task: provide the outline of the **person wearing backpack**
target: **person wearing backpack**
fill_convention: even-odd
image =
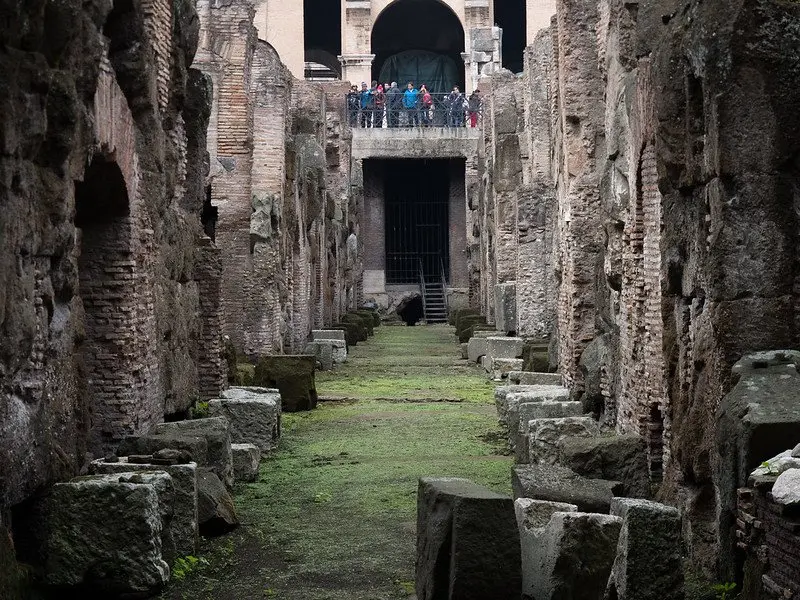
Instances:
[[[464,115],[465,111],[464,102],[464,98],[457,85],[447,97],[447,103],[449,110],[449,114],[448,125],[451,127],[463,127],[464,123]]]

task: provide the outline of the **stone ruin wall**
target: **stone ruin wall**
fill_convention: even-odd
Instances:
[[[520,79],[499,73],[491,80],[485,125],[486,161],[479,206],[478,256],[472,255],[473,280],[481,291],[473,301],[491,320],[493,313],[492,285],[511,278],[517,281],[518,330],[535,337],[526,327],[540,309],[535,290],[557,290],[557,306],[547,309],[557,322],[550,328],[560,370],[574,394],[620,433],[637,433],[645,438],[651,477],[661,484],[661,496],[683,509],[691,559],[712,574],[720,568],[714,479],[716,411],[722,397],[731,389],[731,367],[745,352],[799,347],[798,227],[800,138],[796,135],[800,94],[792,85],[800,68],[794,49],[798,42],[798,5],[754,0],[726,0],[724,9],[699,3],[559,0],[556,18],[527,51],[526,71]],[[506,197],[501,171],[493,162],[511,134],[519,139],[522,170],[517,197]],[[518,265],[504,265],[499,237],[515,228]],[[525,223],[542,222],[546,243],[524,249]],[[516,126],[497,125],[504,110],[516,110]],[[499,210],[507,203],[517,209],[516,222]],[[552,268],[555,283],[546,281]]]
[[[0,70],[11,75],[0,83],[0,102],[5,125],[0,136],[0,169],[5,206],[0,219],[0,438],[4,458],[0,463],[0,520],[8,525],[14,507],[48,484],[78,474],[88,455],[108,452],[123,436],[141,433],[170,414],[184,412],[202,394],[218,395],[224,379],[220,357],[220,307],[213,291],[219,286],[214,247],[201,226],[208,83],[201,73],[190,68],[197,44],[197,17],[191,2],[156,0],[117,4],[68,0],[60,3],[28,3],[18,6],[11,28],[0,30]]]
[[[352,303],[354,280],[348,272],[346,245],[353,209],[349,187],[349,152],[342,100],[347,89],[336,83],[322,85],[294,79],[270,45],[258,39],[253,23],[255,3],[247,2],[221,6],[200,1],[201,45],[197,63],[215,81],[215,94],[208,140],[211,167],[209,181],[211,202],[218,212],[217,235],[221,253],[222,282],[221,291],[225,315],[225,332],[237,349],[249,355],[302,352],[311,329],[335,322]]]

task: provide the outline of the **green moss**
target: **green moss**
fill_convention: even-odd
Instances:
[[[502,455],[491,387],[479,372],[458,359],[451,327],[380,327],[370,341],[354,349],[347,364],[332,373],[317,374],[322,396],[341,390],[358,401],[322,402],[315,411],[284,415],[280,450],[263,462],[259,482],[236,487],[237,512],[244,525],[224,540],[207,544],[201,553],[210,566],[171,586],[164,598],[257,598],[269,593],[284,600],[365,600],[407,598],[413,589],[417,481],[422,475],[466,477],[501,492],[510,493],[511,459]],[[464,402],[403,402],[374,399],[413,396],[437,399],[461,396]],[[228,542],[233,550],[226,555],[220,549]]]

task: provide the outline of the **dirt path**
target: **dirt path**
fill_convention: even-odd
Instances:
[[[197,566],[172,583],[162,598],[174,599],[245,600],[267,598],[286,600],[376,600],[409,598],[413,592],[417,478],[427,475],[467,477],[501,491],[510,492],[510,458],[498,454],[498,433],[491,386],[477,370],[457,358],[458,349],[450,327],[384,327],[377,328],[375,337],[353,349],[347,364],[332,373],[318,373],[317,386],[321,396],[338,400],[324,402],[313,412],[285,416],[280,450],[263,462],[259,482],[236,487],[236,501],[242,527],[227,537],[203,542]]]

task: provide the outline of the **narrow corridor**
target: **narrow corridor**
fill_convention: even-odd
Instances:
[[[412,327],[381,326],[370,340],[351,349],[349,362],[336,371],[317,374],[317,388],[323,401],[313,413],[286,414],[280,450],[262,463],[260,482],[236,487],[236,502],[242,526],[229,536],[203,543],[197,564],[180,579],[176,577],[162,598],[183,599],[379,600],[413,598],[417,478],[428,475],[466,477],[499,491],[510,492],[510,457],[504,456],[493,401],[493,387],[478,370],[460,359],[451,326]]]

